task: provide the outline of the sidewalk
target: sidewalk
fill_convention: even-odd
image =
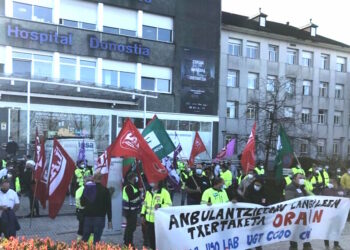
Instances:
[[[20,218],[19,221],[22,229],[18,232],[18,236],[33,237],[39,236],[40,237],[49,237],[55,240],[69,242],[76,239],[76,233],[78,226],[78,222],[74,214],[75,208],[74,206],[70,206],[68,198],[67,198],[60,212],[60,215],[53,220],[47,217],[48,209],[45,210],[41,209],[41,215],[47,215],[37,218],[33,218],[31,227],[29,226],[30,222],[30,218]],[[123,234],[116,234],[109,230],[105,229],[102,237],[102,241],[109,242],[116,244],[123,244]],[[347,223],[340,241],[340,245],[346,250],[350,250],[350,224]],[[21,207],[17,214],[19,217],[29,213],[29,202],[27,197],[21,197]],[[289,247],[289,242],[281,242],[281,243],[269,245],[262,248],[265,250],[287,250]],[[141,250],[143,239],[140,225],[138,226],[134,235],[134,241],[137,247]],[[320,250],[325,249],[323,241],[319,240],[312,242],[313,250]],[[179,197],[175,195],[174,204],[179,204]]]

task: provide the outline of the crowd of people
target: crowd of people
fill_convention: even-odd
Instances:
[[[152,249],[156,249],[154,222],[154,213],[158,208],[173,206],[174,195],[178,192],[181,199],[180,206],[204,204],[208,205],[229,202],[246,202],[265,206],[302,196],[319,195],[350,197],[350,167],[344,174],[339,168],[331,174],[328,166],[318,166],[314,164],[309,168],[303,168],[298,164],[290,169],[290,173],[279,180],[275,178],[274,174],[266,171],[263,165],[259,163],[255,168],[243,173],[241,165],[227,161],[204,163],[198,163],[190,167],[183,161],[177,161],[176,170],[181,180],[180,185],[175,185],[173,181],[169,178],[160,182],[147,183],[147,178],[140,172],[133,168],[125,175],[122,196],[123,215],[126,220],[126,226],[124,234],[124,244],[134,246],[134,234],[139,218],[142,226],[143,244]],[[77,164],[72,184],[70,188],[70,197],[74,196],[75,202],[70,199],[71,206],[75,203],[78,222],[78,240],[87,241],[92,238],[94,243],[100,241],[105,224],[106,216],[108,221],[108,228],[112,228],[111,190],[104,187],[101,183],[102,176],[98,171],[94,173],[92,167],[87,166],[86,162],[80,161]],[[15,213],[19,206],[18,194],[23,194],[28,197],[30,206],[28,217],[34,217],[39,216],[39,201],[33,196],[35,182],[33,176],[35,163],[28,154],[21,162],[16,162],[11,154],[7,157],[1,161],[0,177],[1,181],[0,204],[0,232],[6,237],[15,236],[20,227]],[[298,242],[290,242],[290,250],[298,249]],[[302,245],[304,250],[312,249],[311,244],[307,242]],[[343,249],[338,242],[334,242],[334,249],[339,250]],[[330,249],[330,241],[325,241],[326,248]]]

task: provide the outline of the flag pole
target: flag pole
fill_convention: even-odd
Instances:
[[[37,188],[37,179],[35,182],[35,187],[33,197],[32,207],[30,209],[30,213],[31,213],[29,227],[30,229],[32,225],[33,212],[35,203]]]
[[[295,152],[293,150],[293,153],[299,165],[301,165]]]

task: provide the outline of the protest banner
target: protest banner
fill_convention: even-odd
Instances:
[[[230,203],[211,205],[199,205],[162,208],[155,211],[155,219],[156,247],[160,250],[184,249],[189,250],[209,250],[246,249],[276,243],[282,241],[288,241],[307,242],[314,239],[331,240],[338,240],[344,228],[350,207],[350,199],[326,196],[315,196],[311,197],[303,197],[264,207],[259,205],[244,203]]]

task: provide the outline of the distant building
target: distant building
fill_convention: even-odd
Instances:
[[[294,130],[288,132],[292,139],[295,151],[299,155],[322,159],[334,156],[341,159],[347,159],[350,154],[350,136],[349,132],[350,114],[350,68],[349,64],[350,46],[319,35],[317,33],[317,26],[311,22],[303,28],[292,27],[289,23],[285,24],[267,21],[267,14],[261,13],[251,18],[244,16],[228,13],[222,13],[220,82],[219,87],[219,124],[218,149],[222,148],[229,139],[248,136],[255,120],[261,123],[262,116],[260,111],[249,105],[250,98],[255,95],[263,99],[267,92],[271,90],[271,82],[282,78],[289,81],[289,97],[285,103],[285,116],[295,119],[296,125]],[[236,150],[239,154],[245,145],[246,141],[241,141]],[[257,156],[261,159],[262,155]]]

